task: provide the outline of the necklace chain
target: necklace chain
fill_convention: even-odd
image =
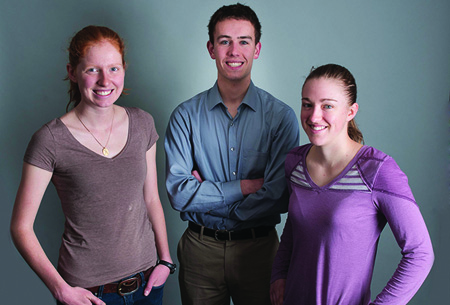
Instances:
[[[105,157],[109,155],[109,151],[106,146],[108,145],[112,131],[113,124],[114,120],[115,113],[115,109],[113,106],[113,115],[109,133],[108,138],[105,145],[103,146],[100,142],[88,128],[83,122],[79,116],[76,110],[75,109],[75,114],[78,119],[83,126],[92,136],[95,140],[102,148],[102,153]]]

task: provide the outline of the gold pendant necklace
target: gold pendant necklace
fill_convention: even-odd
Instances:
[[[114,105],[113,108],[113,116],[111,124],[110,130],[106,144],[103,146],[100,142],[94,135],[87,127],[83,122],[79,116],[76,110],[74,111],[76,116],[80,122],[84,127],[92,136],[96,141],[102,148],[102,153],[105,157],[109,155],[109,150],[105,147],[108,145],[110,137],[112,132],[113,122],[114,122],[115,110]]]

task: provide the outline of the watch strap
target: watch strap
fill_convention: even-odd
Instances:
[[[176,266],[177,268],[176,264],[167,262],[168,261],[163,260],[159,260],[157,264],[158,265],[163,265],[169,268],[170,270],[170,274],[173,274],[176,270]]]

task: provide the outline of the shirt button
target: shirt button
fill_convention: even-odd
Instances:
[[[231,173],[235,176],[236,176],[236,172],[234,171]]]
[[[231,147],[230,150],[233,151],[236,149],[233,147]]]

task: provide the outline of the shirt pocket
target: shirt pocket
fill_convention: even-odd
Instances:
[[[242,163],[241,168],[242,168],[241,173],[241,179],[251,179],[264,178],[265,169],[268,161],[269,153],[267,152],[263,152],[252,150],[245,150],[243,153]]]

